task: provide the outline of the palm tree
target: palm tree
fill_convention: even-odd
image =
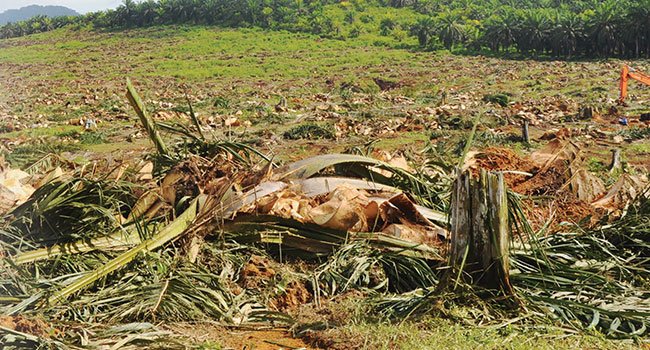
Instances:
[[[588,38],[592,45],[590,51],[602,56],[607,56],[615,54],[617,49],[620,45],[619,38],[619,34],[620,24],[623,20],[616,1],[606,0],[597,5],[588,21],[587,28],[587,32]]]
[[[411,6],[417,3],[417,0],[389,0],[388,3],[389,5],[393,7],[400,8],[404,7]]]
[[[511,8],[506,8],[501,14],[493,16],[485,20],[481,41],[492,50],[496,52],[510,48],[515,43],[515,33],[520,29],[516,28],[518,23]]]
[[[442,14],[436,27],[435,31],[439,39],[447,49],[451,49],[454,45],[465,41],[466,33],[464,26],[461,21],[461,15],[457,12],[447,12]]]
[[[139,7],[141,14],[141,18],[140,20],[143,25],[148,26],[160,23],[158,16],[158,7],[161,5],[155,0],[146,0],[148,1],[141,2]]]
[[[623,26],[625,29],[623,33],[629,48],[630,53],[636,57],[640,57],[644,53],[646,57],[650,57],[650,0],[639,0],[630,7],[624,19]]]
[[[411,34],[417,36],[420,47],[425,47],[429,45],[431,39],[435,32],[435,23],[431,17],[426,17],[418,20],[411,28]]]
[[[531,9],[529,10],[521,11],[520,23],[518,30],[515,34],[515,38],[516,44],[520,51],[526,53],[533,51],[537,54],[541,53],[548,49],[549,35],[551,28],[551,23],[549,19],[548,11],[544,9]]]
[[[555,56],[564,56],[568,58],[577,53],[578,48],[578,44],[584,37],[584,24],[581,18],[576,14],[569,12],[557,11],[555,19],[555,24],[551,30],[550,35],[550,45]]]

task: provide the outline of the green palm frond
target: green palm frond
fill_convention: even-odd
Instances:
[[[94,180],[77,177],[67,180],[57,180],[47,183],[36,190],[29,200],[9,213],[12,218],[10,226],[22,233],[22,239],[29,240],[35,245],[50,244],[56,242],[68,242],[79,239],[87,239],[102,235],[115,229],[119,226],[120,216],[127,214],[136,200],[134,193],[135,185],[124,181]]]

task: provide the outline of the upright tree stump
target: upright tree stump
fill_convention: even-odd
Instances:
[[[619,149],[613,149],[612,151],[611,149],[612,157],[609,169],[610,173],[613,172],[617,171],[622,169],[621,156],[621,150]]]
[[[530,143],[529,128],[529,121],[526,119],[524,119],[522,123],[522,142],[528,144]]]
[[[475,285],[490,289],[506,295],[512,295],[513,291],[509,281],[509,234],[507,190],[502,173],[489,173],[482,169],[478,178],[473,178],[469,172],[462,173],[457,179],[453,188],[451,207],[451,264],[461,273],[471,276],[471,282]]]

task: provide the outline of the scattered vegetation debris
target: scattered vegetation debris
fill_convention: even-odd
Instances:
[[[639,121],[643,122],[647,122],[650,121],[650,113],[641,113],[639,117]]]
[[[478,122],[464,144],[462,155],[449,161],[431,157],[424,165],[406,162],[406,157],[383,154],[383,160],[357,154],[325,154],[285,163],[279,162],[246,144],[216,139],[200,134],[200,121],[195,119],[196,130],[155,121],[150,115],[129,81],[129,98],[157,152],[135,169],[80,170],[51,177],[4,217],[0,232],[0,251],[4,259],[0,271],[0,310],[3,314],[42,318],[50,338],[75,347],[103,343],[116,347],[141,338],[145,341],[170,336],[152,326],[161,322],[214,322],[234,326],[267,325],[291,327],[309,343],[335,348],[358,343],[333,341],[326,334],[341,332],[344,316],[321,309],[349,297],[367,314],[398,321],[463,306],[473,311],[453,319],[470,319],[480,312],[482,321],[510,325],[551,324],[584,331],[597,331],[614,338],[633,338],[646,335],[650,309],[648,302],[650,207],[644,181],[621,175],[620,183],[610,188],[583,167],[580,144],[556,138],[526,158],[510,150],[495,148],[469,154]],[[459,198],[452,186],[461,166],[500,183],[493,191],[499,193],[499,235],[512,241],[501,244],[498,258],[507,281],[509,298],[494,298],[498,291],[467,276],[461,251],[450,252],[449,244],[455,240],[448,224],[466,203],[458,200],[450,210],[450,198]],[[577,223],[600,210],[621,218],[604,226],[564,226],[565,232],[550,234],[550,222],[535,233],[523,207],[526,200],[534,201],[533,213],[543,207],[538,196],[547,197],[549,207],[562,219]],[[52,330],[58,323],[119,324],[112,334],[69,329],[61,333]],[[6,327],[32,342],[43,342],[44,332]],[[492,196],[476,194],[474,206],[491,205]],[[305,308],[312,305],[317,322],[305,322]],[[164,129],[178,137],[164,140],[159,131]],[[293,132],[314,140],[313,130]],[[508,190],[497,172],[504,172]],[[13,316],[0,321],[15,324]],[[108,341],[118,333],[123,340]],[[479,234],[483,225],[473,227]],[[464,207],[465,214],[475,209]]]
[[[377,86],[379,86],[380,90],[383,91],[387,91],[398,88],[402,86],[402,83],[380,78],[373,78],[373,80]]]
[[[284,132],[283,137],[286,139],[291,140],[306,139],[310,140],[327,139],[335,139],[335,135],[333,130],[329,127],[313,123],[305,123],[294,127]]]
[[[598,113],[597,109],[596,109],[592,106],[582,106],[579,112],[579,119],[586,120],[590,120],[594,118]]]
[[[649,182],[646,176],[623,174],[606,193],[605,195],[592,203],[595,208],[605,210],[609,217],[618,217],[622,215],[624,210],[629,206],[629,204],[648,196],[648,192],[646,190]]]
[[[502,93],[498,93],[494,94],[488,94],[484,95],[483,100],[485,102],[497,104],[502,107],[507,107],[510,102],[510,97],[508,94]]]

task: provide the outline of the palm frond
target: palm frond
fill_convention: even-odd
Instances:
[[[14,219],[9,223],[11,227],[21,232],[21,239],[28,240],[34,245],[46,245],[57,242],[68,242],[80,239],[88,239],[102,235],[115,229],[119,226],[120,216],[129,212],[136,199],[133,193],[134,185],[130,183],[121,181],[93,180],[85,178],[75,177],[68,180],[57,180],[47,183],[35,191],[29,200],[12,211],[9,215]]]

